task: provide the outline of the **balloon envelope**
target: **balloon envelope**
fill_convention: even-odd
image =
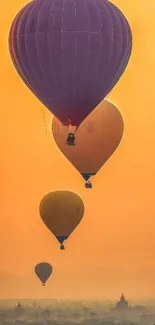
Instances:
[[[127,66],[131,54],[132,46],[132,36],[129,24],[122,12],[113,4],[106,0],[91,0],[87,1],[83,0],[35,0],[26,5],[17,15],[12,24],[9,35],[9,48],[11,57],[14,65],[21,78],[29,88],[54,115],[64,124],[69,123],[73,125],[79,125],[88,115],[106,96],[118,81]]]
[[[118,109],[111,103],[107,101],[103,101],[103,103],[96,108],[82,123],[79,127],[75,134],[76,136],[76,142],[75,146],[68,146],[66,142],[66,138],[68,131],[67,126],[62,125],[58,119],[54,116],[52,123],[52,131],[54,139],[58,147],[65,156],[79,172],[87,182],[91,175],[95,175],[110,157],[114,152],[118,146],[121,140],[123,134],[124,126],[122,117]]]
[[[68,238],[73,231],[78,225],[82,219],[84,212],[84,205],[82,199],[76,194],[72,192],[68,191],[56,191],[48,194],[41,200],[40,206],[39,211],[40,209],[40,215],[44,223],[57,239],[61,244]]]
[[[50,264],[45,262],[42,262],[38,264],[35,267],[35,272],[39,279],[41,280],[42,284],[45,284],[48,279],[52,273],[53,269],[51,265]]]

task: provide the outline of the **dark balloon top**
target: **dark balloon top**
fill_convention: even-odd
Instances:
[[[35,266],[35,272],[38,277],[42,282],[42,283],[46,283],[47,279],[49,278],[52,273],[53,269],[51,264],[44,262],[42,262],[40,263]]]
[[[132,48],[132,36],[130,27],[127,20],[120,10],[113,4],[106,0],[35,0],[28,4],[21,10],[13,21],[9,36],[9,47],[11,56],[16,69],[23,80],[30,89],[41,101],[62,123],[67,123],[70,119],[71,125],[79,125],[84,119],[105,97],[111,90],[120,78],[128,63]]]

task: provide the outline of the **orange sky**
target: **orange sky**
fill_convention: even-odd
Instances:
[[[117,298],[123,290],[127,297],[155,296],[155,198],[154,194],[155,184],[155,88],[154,84],[155,66],[155,1],[133,0],[117,0],[113,1],[124,13],[129,20],[133,33],[133,51],[130,63],[124,75],[108,98],[119,108],[123,116],[125,124],[124,137],[120,146],[113,156],[93,180],[93,190],[85,190],[83,181],[78,173],[62,155],[57,148],[50,133],[50,125],[51,117],[50,113],[46,111],[46,118],[48,126],[48,134],[46,135],[43,122],[42,105],[27,88],[20,79],[14,69],[8,53],[7,39],[9,27],[14,16],[26,2],[22,0],[8,0],[1,3],[0,24],[0,66],[1,76],[0,80],[1,98],[0,141],[1,152],[0,167],[0,178],[1,182],[0,193],[0,298],[26,297],[51,298]],[[45,194],[56,189],[69,189],[79,194],[85,202],[86,212],[83,221],[67,243],[65,251],[60,251],[58,243],[43,224],[39,217],[38,206],[41,199]],[[43,260],[52,263],[54,268],[53,275],[46,288],[42,288],[38,280],[34,275],[33,270],[35,264]]]

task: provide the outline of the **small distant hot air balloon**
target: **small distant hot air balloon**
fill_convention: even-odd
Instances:
[[[72,192],[68,191],[56,191],[47,194],[41,201],[39,209],[41,218],[44,223],[57,239],[61,245],[59,249],[64,249],[63,241],[67,239],[83,218],[84,210],[84,205],[82,199],[76,194]]]
[[[53,270],[52,265],[49,265],[51,264],[44,262],[42,262],[38,264],[35,267],[35,272],[37,276],[41,281],[43,286],[45,286],[45,284],[48,279],[51,275]]]
[[[83,0],[78,1],[72,0],[61,1],[59,0],[35,0],[26,5],[17,15],[12,24],[9,35],[9,48],[11,57],[14,65],[18,73],[26,85],[47,108],[64,124],[77,127],[107,95],[112,89],[120,78],[124,71],[128,63],[132,49],[132,34],[128,21],[120,10],[112,3],[106,0],[91,0],[87,1]],[[74,133],[70,132],[67,141],[70,145],[74,144],[75,138]]]
[[[58,147],[65,156],[78,171],[82,175],[86,182],[86,188],[90,188],[93,186],[89,180],[90,177],[96,174],[99,170],[106,162],[114,152],[118,146],[122,138],[124,127],[123,119],[118,109],[111,103],[107,101],[103,101],[80,125],[76,133],[76,146],[71,147],[66,144],[66,137],[68,132],[67,127],[62,125],[56,117],[53,118],[52,127],[52,131],[54,139]]]

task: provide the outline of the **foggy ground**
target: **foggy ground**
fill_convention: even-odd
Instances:
[[[0,300],[0,325],[72,325],[76,324],[87,325],[115,325],[119,324],[124,325],[151,325],[155,324],[155,302],[149,302],[137,303],[129,302],[129,309],[125,311],[121,311],[114,309],[115,305],[115,302],[85,302],[79,301],[75,302],[69,301],[43,300],[45,301],[38,300],[34,301],[28,300],[20,300],[21,305],[17,309],[18,301],[12,300]]]

